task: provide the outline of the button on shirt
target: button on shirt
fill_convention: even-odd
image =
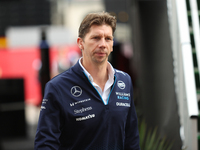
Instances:
[[[108,97],[111,89],[112,84],[113,86],[114,80],[114,73],[115,73],[114,69],[110,63],[108,62],[107,68],[108,72],[108,79],[105,85],[104,90],[103,92],[102,90],[94,81],[93,83],[93,78],[89,73],[83,66],[81,62],[82,56],[79,60],[79,63],[80,65],[83,69],[86,75],[92,84],[94,86],[101,96],[105,105],[107,105],[108,101]]]

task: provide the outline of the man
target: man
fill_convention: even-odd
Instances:
[[[133,97],[133,89],[130,76],[124,72],[114,69],[108,61],[108,56],[113,50],[113,36],[116,26],[116,18],[104,12],[102,13],[92,13],[87,15],[82,22],[79,29],[79,36],[77,40],[77,43],[82,52],[82,56],[76,64],[68,70],[49,81],[46,86],[45,93],[41,109],[35,141],[35,150],[116,150],[140,150],[139,145],[139,137],[137,125],[137,119],[134,106]]]

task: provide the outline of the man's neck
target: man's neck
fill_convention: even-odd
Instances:
[[[108,63],[107,61],[101,64],[89,64],[91,65],[84,64],[83,60],[83,58],[81,62],[83,66],[88,72],[92,77],[94,82],[101,87],[102,91],[104,90],[104,87],[108,79],[108,71],[107,67]]]

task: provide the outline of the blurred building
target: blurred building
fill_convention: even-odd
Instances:
[[[1,23],[0,30],[0,36],[5,36],[5,32],[8,27],[13,26],[26,26],[45,25],[50,25],[50,1],[40,0],[27,0],[29,1],[23,0],[1,0],[0,3],[0,25]]]
[[[158,131],[162,138],[165,136],[170,140],[174,141],[172,149],[175,150],[182,149],[193,150],[197,150],[199,146],[199,125],[198,121],[199,117],[199,110],[198,106],[199,100],[199,64],[200,60],[199,53],[200,52],[199,45],[200,41],[199,34],[199,19],[200,1],[196,0],[134,0],[136,1],[131,1],[129,9],[131,17],[132,41],[134,48],[134,63],[136,66],[138,73],[137,81],[139,90],[137,92],[138,96],[137,99],[139,111],[139,117],[144,118],[147,124],[151,128],[158,127]]]

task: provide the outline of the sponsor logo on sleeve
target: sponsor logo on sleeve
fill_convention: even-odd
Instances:
[[[46,109],[45,105],[47,104],[48,100],[49,99],[43,99],[41,109],[41,111]]]
[[[41,106],[41,111],[45,109],[47,108],[45,106]]]

